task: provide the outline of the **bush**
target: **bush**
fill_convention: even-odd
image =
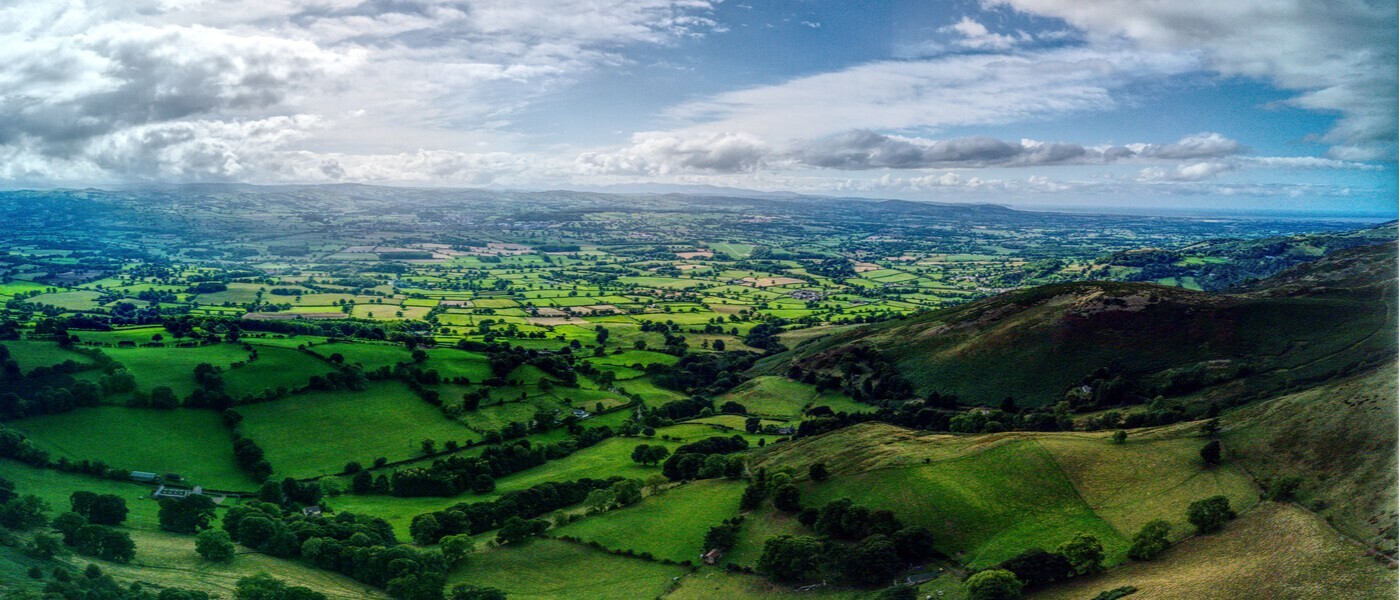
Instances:
[[[1228,498],[1222,495],[1218,495],[1206,499],[1195,501],[1189,505],[1187,513],[1188,520],[1197,528],[1197,532],[1203,534],[1216,532],[1223,528],[1225,523],[1236,517],[1236,513],[1231,509]]]
[[[1017,600],[1022,598],[1023,583],[1011,572],[1003,569],[993,569],[980,572],[973,575],[964,582],[964,586],[970,600]]]
[[[1134,536],[1128,554],[1131,559],[1143,561],[1154,559],[1167,549],[1170,544],[1168,537],[1170,530],[1170,524],[1163,520],[1158,519],[1146,523]]]
[[[206,560],[217,562],[223,562],[231,560],[235,553],[235,547],[228,533],[224,531],[215,529],[207,529],[196,536],[195,544],[196,552]]]

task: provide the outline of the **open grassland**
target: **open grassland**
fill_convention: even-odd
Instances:
[[[934,533],[937,549],[951,556],[958,556],[976,569],[995,564],[1031,547],[1053,548],[1080,532],[1092,534],[1102,542],[1110,561],[1122,560],[1128,546],[1125,538],[1092,511],[1048,454],[1030,441],[1015,441],[964,457],[927,465],[882,469],[841,477],[804,488],[804,505],[818,506],[844,496],[866,506],[888,508],[906,523],[926,526]]]
[[[1396,364],[1390,363],[1370,372],[1243,408],[1223,417],[1226,459],[1249,470],[1261,480],[1301,476],[1303,483],[1297,494],[1301,503],[1315,508],[1341,531],[1377,549],[1392,553],[1396,551],[1397,519],[1395,500],[1397,496],[1396,457],[1397,403]]]
[[[56,460],[61,457],[77,460],[95,460],[127,470],[181,474],[191,483],[215,489],[234,490],[249,490],[257,484],[235,465],[228,431],[222,424],[217,412],[205,410],[183,409],[162,410],[105,406],[81,409],[65,413],[33,417],[8,424],[29,437]]]
[[[203,591],[219,597],[232,598],[235,594],[237,581],[242,578],[264,572],[292,584],[306,587],[337,599],[375,599],[388,598],[383,591],[358,583],[345,576],[246,550],[241,548],[234,559],[225,563],[211,562],[203,559],[194,551],[194,537],[147,530],[128,530],[137,548],[136,559],[127,565],[94,560],[71,554],[61,561],[78,573],[90,563],[95,563],[107,574],[123,581],[137,581],[157,587],[176,587]],[[24,573],[31,566],[49,567],[53,563],[39,563],[10,548],[0,548],[0,586],[21,589],[35,582]]]
[[[293,349],[270,347],[258,348],[258,359],[226,371],[223,375],[226,390],[229,395],[236,398],[253,395],[268,389],[284,388],[290,391],[306,385],[312,376],[325,374],[333,370],[332,366],[304,352]]]
[[[44,341],[8,341],[3,344],[9,351],[10,358],[16,361],[22,373],[27,373],[38,367],[51,366],[70,360],[80,364],[92,364],[92,359],[83,354],[59,347],[56,343]]]
[[[764,543],[769,539],[783,535],[802,536],[813,536],[813,531],[800,523],[795,516],[773,508],[771,502],[745,515],[738,542],[732,550],[721,559],[722,563],[732,563],[743,566],[754,567],[762,553]]]
[[[1102,591],[1130,585],[1139,588],[1133,599],[1180,598],[1207,599],[1267,598],[1325,599],[1387,599],[1396,598],[1396,573],[1363,554],[1362,550],[1343,540],[1319,517],[1292,504],[1267,503],[1242,515],[1218,534],[1193,537],[1173,547],[1155,561],[1126,564],[1097,577],[1074,580],[1033,595],[1036,600],[1083,600]]]
[[[855,402],[838,391],[818,392],[814,386],[778,376],[759,376],[716,398],[717,405],[732,401],[743,405],[751,414],[778,417],[798,417],[809,406],[827,406],[838,412],[860,412],[873,411],[875,407]]]
[[[543,599],[566,598],[582,600],[627,600],[659,597],[671,588],[673,578],[682,576],[686,571],[685,567],[667,565],[635,558],[617,556],[579,544],[549,539],[537,539],[508,547],[491,547],[468,558],[465,565],[454,570],[449,577],[449,584],[464,583],[494,587],[506,591],[511,599]]]
[[[265,449],[267,458],[279,476],[311,477],[340,472],[346,463],[353,460],[369,465],[378,456],[400,461],[420,454],[420,441],[431,438],[440,445],[448,440],[471,441],[477,437],[472,431],[445,418],[438,408],[427,403],[398,383],[372,384],[362,392],[314,392],[292,396],[275,401],[238,407],[245,417],[239,429]]]
[[[135,378],[139,389],[147,391],[157,386],[169,386],[181,399],[191,393],[195,386],[193,373],[196,366],[204,362],[224,369],[235,362],[248,360],[249,353],[238,346],[231,344],[216,344],[189,348],[107,348],[102,351],[129,370]]]
[[[50,517],[70,509],[70,496],[73,492],[82,490],[102,494],[113,494],[123,497],[130,511],[124,525],[134,528],[152,530],[158,529],[158,503],[149,497],[154,487],[61,472],[51,469],[41,469],[8,460],[0,460],[0,476],[15,483],[16,490],[23,494],[34,494],[46,502],[51,508]]]
[[[1184,537],[1193,530],[1185,518],[1187,508],[1192,501],[1216,495],[1226,495],[1237,510],[1252,505],[1259,498],[1257,486],[1241,468],[1230,463],[1206,470],[1198,452],[1208,441],[1193,434],[1199,424],[1191,423],[1142,436],[1133,435],[1122,445],[1112,444],[1108,432],[1093,434],[1065,434],[1037,436],[1037,443],[1049,453],[1091,508],[1125,537],[1131,537],[1146,521],[1161,518],[1172,523],[1174,538]]]
[[[1198,423],[1132,432],[1126,444],[1112,444],[1107,433],[1009,433],[969,436],[920,433],[886,425],[868,424],[762,450],[754,466],[791,469],[803,475],[810,464],[823,461],[835,475],[828,482],[803,486],[803,505],[813,507],[844,496],[871,507],[892,509],[904,521],[928,526],[936,535],[939,549],[976,567],[991,565],[1032,546],[1051,549],[1080,531],[1096,535],[1103,543],[1111,563],[1124,560],[1128,539],[1145,522],[1159,517],[1173,523],[1175,539],[1191,532],[1183,516],[1191,501],[1218,494],[1227,495],[1238,509],[1258,500],[1258,491],[1247,473],[1231,462],[1209,470],[1200,462],[1199,449],[1206,441],[1197,434]],[[754,561],[767,532],[784,533],[794,525],[761,512],[755,514],[736,553],[738,560]]]
[[[646,498],[638,504],[587,518],[553,531],[551,535],[576,537],[586,542],[596,542],[609,549],[634,551],[677,562],[689,561],[698,565],[700,556],[705,550],[701,544],[708,529],[738,514],[738,501],[745,485],[741,482],[722,480],[707,480],[685,484]]]

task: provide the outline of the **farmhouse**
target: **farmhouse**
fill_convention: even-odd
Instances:
[[[150,472],[132,471],[130,474],[130,479],[141,482],[155,482],[158,477],[156,473]]]
[[[589,418],[593,415],[587,411],[582,409],[572,409],[572,415],[578,419],[581,420]]]
[[[719,559],[723,556],[723,551],[717,547],[704,553],[701,557],[704,562],[709,565],[715,565]]]

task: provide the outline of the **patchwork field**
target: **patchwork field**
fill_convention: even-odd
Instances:
[[[437,408],[426,403],[399,383],[373,384],[364,392],[313,392],[266,403],[238,407],[244,418],[240,430],[264,448],[267,458],[279,476],[312,477],[340,472],[348,461],[355,460],[367,464],[381,456],[393,461],[419,456],[421,440],[433,439],[440,444],[448,440],[467,442],[477,438],[474,432],[445,418]]]

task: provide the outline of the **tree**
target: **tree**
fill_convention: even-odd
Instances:
[[[1123,444],[1126,442],[1128,435],[1125,430],[1119,430],[1114,433],[1112,437],[1113,443],[1118,444]]]
[[[121,530],[101,525],[89,524],[81,527],[74,533],[74,547],[78,553],[120,563],[130,562],[135,556],[135,545],[128,534]]]
[[[740,510],[752,510],[758,508],[761,504],[766,495],[766,491],[763,486],[755,483],[746,487],[740,499]]]
[[[1198,533],[1212,533],[1221,530],[1225,523],[1236,517],[1236,513],[1231,508],[1227,496],[1218,495],[1193,502],[1189,505],[1187,513],[1188,520],[1197,528]]]
[[[824,551],[822,543],[814,537],[796,537],[789,535],[784,535],[767,539],[756,567],[759,573],[779,581],[799,581],[816,572],[820,564]]]
[[[47,520],[44,514],[50,506],[36,495],[26,494],[26,495],[14,498],[0,505],[0,526],[17,531],[28,530],[45,524]]]
[[[24,550],[26,555],[42,560],[49,560],[63,552],[63,542],[57,537],[42,533],[36,533]]]
[[[236,585],[235,598],[239,600],[326,600],[326,595],[302,586],[289,586],[285,583],[265,573],[259,573],[239,580]]]
[[[206,529],[197,535],[195,541],[196,552],[206,560],[217,562],[225,562],[231,560],[235,554],[235,547],[228,533],[218,529]]]
[[[890,538],[884,535],[876,534],[867,537],[852,548],[843,562],[843,571],[847,578],[859,584],[869,586],[877,585],[888,581],[904,567]]]
[[[1017,600],[1022,598],[1023,583],[1011,572],[1003,569],[993,569],[975,573],[963,583],[970,600]]]
[[[1211,467],[1219,465],[1221,461],[1221,445],[1219,440],[1211,440],[1200,450],[1200,455],[1206,466]]]
[[[158,514],[159,523],[162,529],[178,533],[192,534],[209,527],[215,515],[215,503],[209,497],[199,494],[191,494],[179,499],[161,499]]]
[[[642,491],[643,485],[641,481],[634,479],[625,479],[620,481],[615,482],[609,489],[615,496],[615,501],[618,506],[628,506],[641,501],[643,497]]]
[[[63,539],[63,544],[72,545],[75,543],[74,538],[75,534],[82,526],[87,525],[86,519],[77,513],[70,512],[66,512],[53,519],[51,526],[61,534]]]
[[[584,505],[587,513],[591,515],[603,513],[612,508],[616,503],[616,496],[611,490],[605,489],[595,489],[588,494],[584,501]]]
[[[506,520],[498,532],[496,540],[499,545],[509,545],[540,534],[548,529],[548,523],[537,519],[525,520],[518,516],[513,516]]]
[[[819,482],[825,482],[829,477],[829,472],[824,462],[817,462],[809,466],[808,473],[809,477],[814,481]]]
[[[420,445],[422,453],[426,455],[434,454],[436,451],[436,442],[431,439],[423,439]]]
[[[1073,575],[1073,568],[1068,559],[1062,554],[1049,552],[1039,548],[1031,548],[999,564],[1000,568],[1010,571],[1029,588],[1036,588],[1067,579]]]
[[[1171,528],[1169,523],[1161,519],[1157,519],[1144,524],[1140,530],[1134,535],[1128,554],[1131,559],[1143,561],[1154,559],[1167,549],[1170,544],[1168,537]]]
[[[466,534],[460,534],[442,537],[439,542],[444,559],[449,566],[455,566],[461,563],[466,557],[474,552],[475,548],[474,543],[470,536]]]
[[[758,417],[747,417],[745,420],[745,429],[747,433],[754,434],[759,432],[761,428],[761,419]]]
[[[1104,555],[1102,545],[1094,536],[1083,533],[1078,533],[1070,540],[1060,545],[1057,552],[1065,557],[1069,562],[1073,571],[1077,575],[1085,575],[1099,573],[1102,569],[1102,562]]]
[[[797,512],[801,510],[800,497],[800,493],[797,487],[789,482],[780,486],[774,490],[773,499],[774,507],[786,512],[793,513]]]
[[[77,491],[70,495],[70,504],[72,511],[85,517],[89,523],[113,526],[120,525],[127,518],[128,510],[124,499],[114,494],[104,494],[100,495],[84,491]]]

